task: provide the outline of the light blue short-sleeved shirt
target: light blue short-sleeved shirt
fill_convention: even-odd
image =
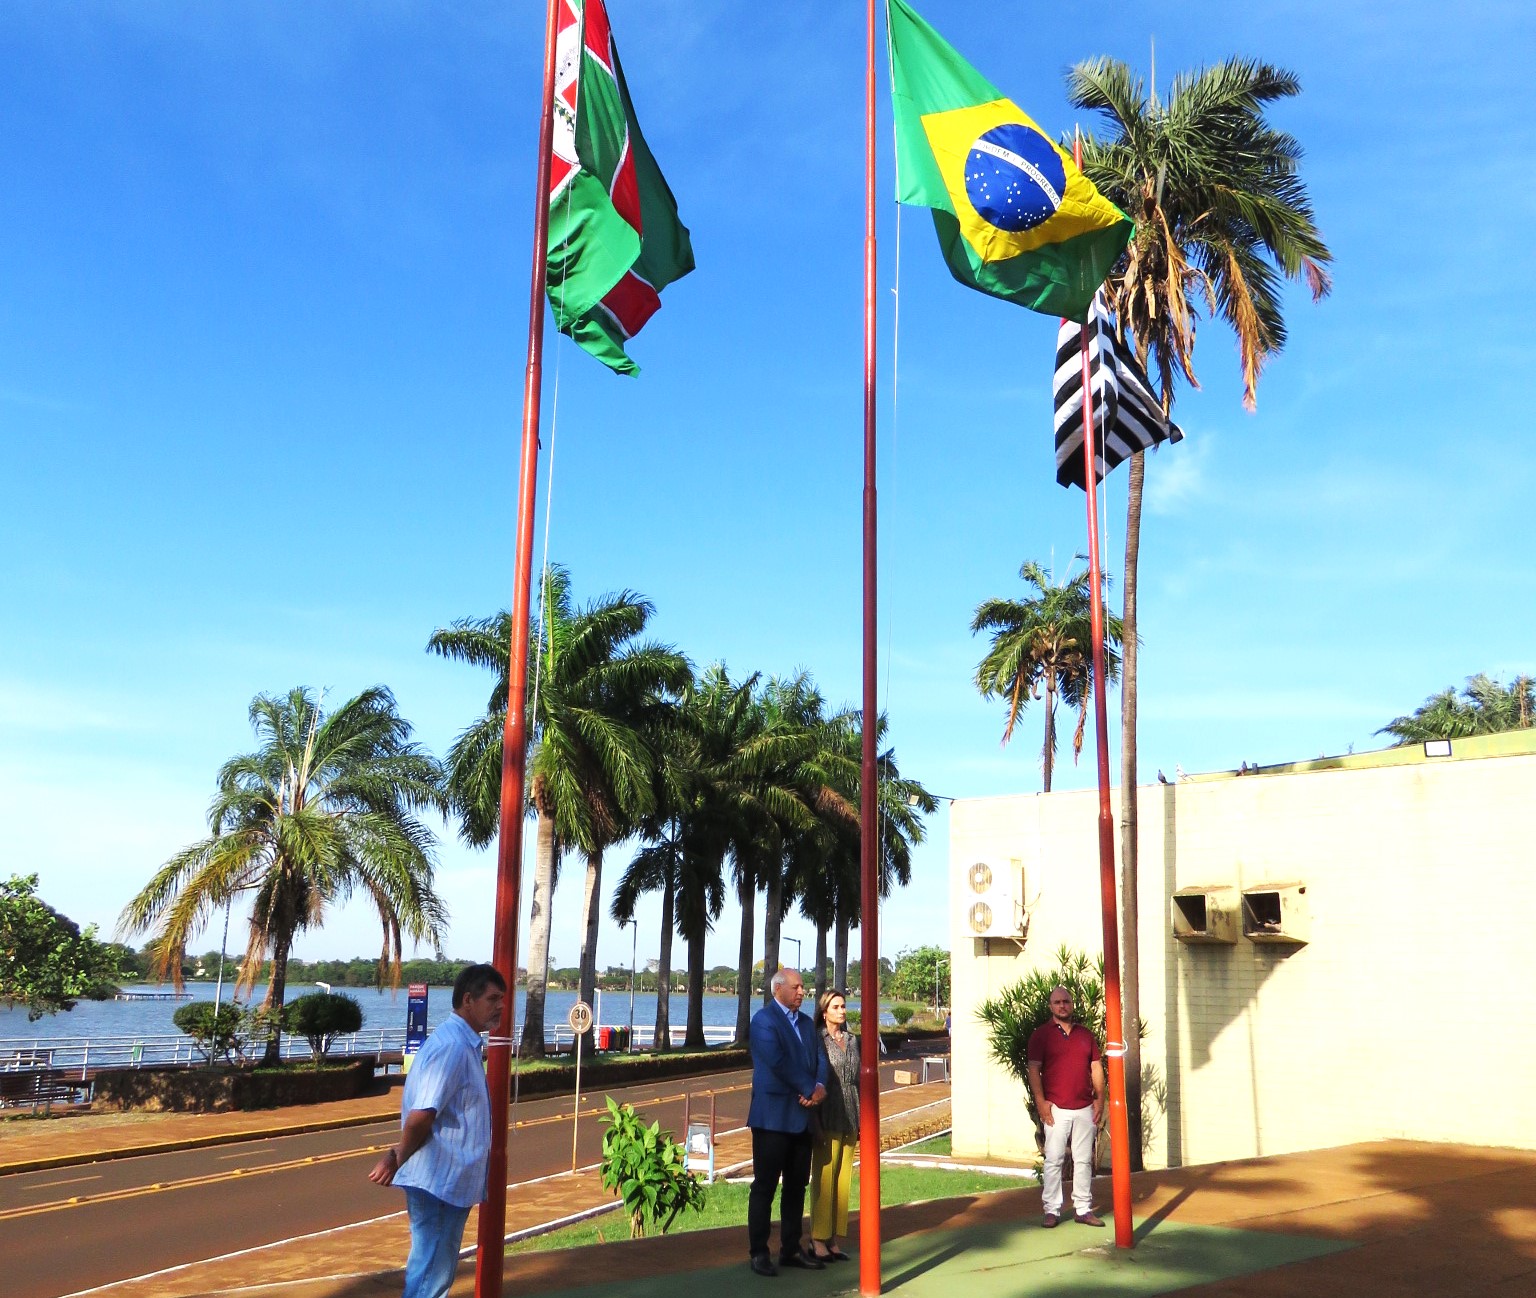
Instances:
[[[455,1207],[473,1207],[485,1198],[490,1137],[490,1111],[487,1079],[481,1059],[481,1037],[455,1012],[427,1038],[415,1056],[405,1084],[402,1102],[402,1124],[410,1110],[435,1109],[432,1137],[401,1166],[393,1179],[394,1185],[420,1189]]]

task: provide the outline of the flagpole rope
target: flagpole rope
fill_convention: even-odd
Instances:
[[[901,478],[895,470],[899,445],[899,371],[901,252],[902,206],[898,198],[894,205],[896,210],[892,326],[891,431],[892,492],[893,500],[898,494],[894,488]],[[894,618],[888,610],[886,623],[887,645],[885,660],[884,712],[889,716],[891,704],[891,687],[894,634]],[[883,800],[877,796],[875,802],[880,828],[877,852],[882,858],[888,818]],[[893,94],[895,87],[894,55],[888,9],[886,32],[887,62]],[[893,128],[893,152],[897,173],[900,174],[899,138]],[[877,888],[876,893],[877,922],[883,912],[883,901]],[[877,719],[865,718],[865,724],[874,725]],[[876,1028],[878,1033],[878,1011],[875,1016]]]
[[[554,349],[555,362],[549,425],[549,448],[546,463],[546,481],[544,511],[544,532],[538,618],[534,641],[535,665],[530,713],[536,733],[538,722],[538,706],[540,694],[545,635],[548,628],[549,554],[551,527],[555,445],[557,436],[560,383],[564,348],[557,344]],[[514,1096],[520,1077],[520,1049],[513,1054]],[[565,282],[563,276],[557,292],[563,310]],[[571,187],[567,186],[563,197],[568,216]],[[515,1020],[515,1002],[511,1013]],[[526,874],[526,857],[522,867]],[[547,951],[545,976],[547,984]]]
[[[900,319],[901,233],[901,204],[896,202],[895,258],[893,296],[893,331],[891,393],[891,419],[892,497],[897,497],[896,487],[900,480],[898,473],[894,472],[898,464],[899,440],[899,359]],[[888,713],[890,706],[892,649],[894,637],[894,618],[887,613],[887,640],[885,694],[885,708]]]

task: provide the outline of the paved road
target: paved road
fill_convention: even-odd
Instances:
[[[9,1298],[53,1298],[170,1267],[394,1213],[402,1208],[399,1192],[375,1188],[364,1179],[379,1151],[393,1141],[397,1121],[364,1126],[0,1177],[0,1290]],[[743,1124],[749,1100],[750,1071],[646,1083],[583,1098],[577,1153],[581,1165],[598,1161],[604,1094],[627,1101],[680,1134],[687,1093],[697,1111],[707,1109],[713,1092],[721,1132]],[[572,1152],[571,1098],[528,1100],[516,1105],[509,1151],[512,1185],[570,1169]],[[882,1071],[882,1090],[892,1085],[889,1064]],[[397,1264],[399,1259],[377,1259],[380,1266]]]

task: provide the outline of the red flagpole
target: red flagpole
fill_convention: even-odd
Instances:
[[[558,0],[548,0],[538,158],[516,533],[515,574],[511,614],[508,707],[504,726],[492,963],[507,981],[508,994],[502,1019],[490,1037],[487,1061],[491,1129],[487,1197],[480,1207],[474,1291],[477,1298],[501,1298],[503,1280],[512,1029],[515,1013],[520,878],[525,800],[529,618],[538,452],[553,116]]]
[[[875,110],[876,0],[867,0],[866,79],[864,298],[863,659],[861,786],[861,936],[860,1191],[860,1233],[859,1266],[860,1294],[871,1297],[881,1292],[879,1053],[878,845],[876,732],[877,724],[877,509],[876,478],[876,353]]]
[[[1097,521],[1097,464],[1088,333],[1086,324],[1081,331],[1082,399],[1084,435],[1085,494],[1088,520],[1094,703],[1099,805],[1098,824],[1101,905],[1105,974],[1106,1028],[1105,1055],[1108,1079],[1115,1239],[1118,1248],[1134,1248],[1125,1073],[1125,1046],[1121,999],[1114,846],[1114,823],[1111,811],[1103,599]],[[1074,139],[1074,161],[1081,167],[1081,141]],[[1123,796],[1137,796],[1131,788]]]

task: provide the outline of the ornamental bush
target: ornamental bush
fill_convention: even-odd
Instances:
[[[1023,1084],[1027,1112],[1034,1125],[1038,1147],[1044,1149],[1044,1131],[1029,1084],[1027,1064],[1027,1044],[1034,1030],[1051,1020],[1049,1001],[1051,989],[1060,983],[1073,995],[1075,1021],[1088,1027],[1102,1045],[1105,1037],[1105,1008],[1102,956],[1091,964],[1086,954],[1061,946],[1056,953],[1054,967],[1037,968],[987,1001],[976,1012],[987,1031],[988,1056],[1006,1069]]]
[[[705,1194],[697,1176],[686,1169],[685,1148],[672,1140],[670,1132],[661,1132],[657,1122],[646,1125],[630,1104],[617,1104],[610,1095],[607,1099],[608,1112],[603,1120],[607,1128],[602,1143],[601,1175],[604,1187],[617,1193],[630,1217],[630,1238],[641,1238],[649,1231],[664,1234],[685,1209],[701,1209]]]
[[[283,1029],[292,1034],[304,1037],[309,1043],[313,1065],[318,1069],[337,1035],[358,1031],[362,1027],[363,1015],[361,1005],[354,997],[339,993],[317,992],[301,996],[286,1006],[283,1013]]]
[[[217,1005],[208,1001],[195,1001],[176,1008],[172,1020],[176,1027],[191,1038],[194,1046],[210,1066],[240,1051],[247,1018],[244,1007],[232,1001]]]
[[[894,1021],[898,1027],[905,1027],[913,1018],[914,1010],[911,1006],[898,1004],[891,1007],[891,1013]]]

